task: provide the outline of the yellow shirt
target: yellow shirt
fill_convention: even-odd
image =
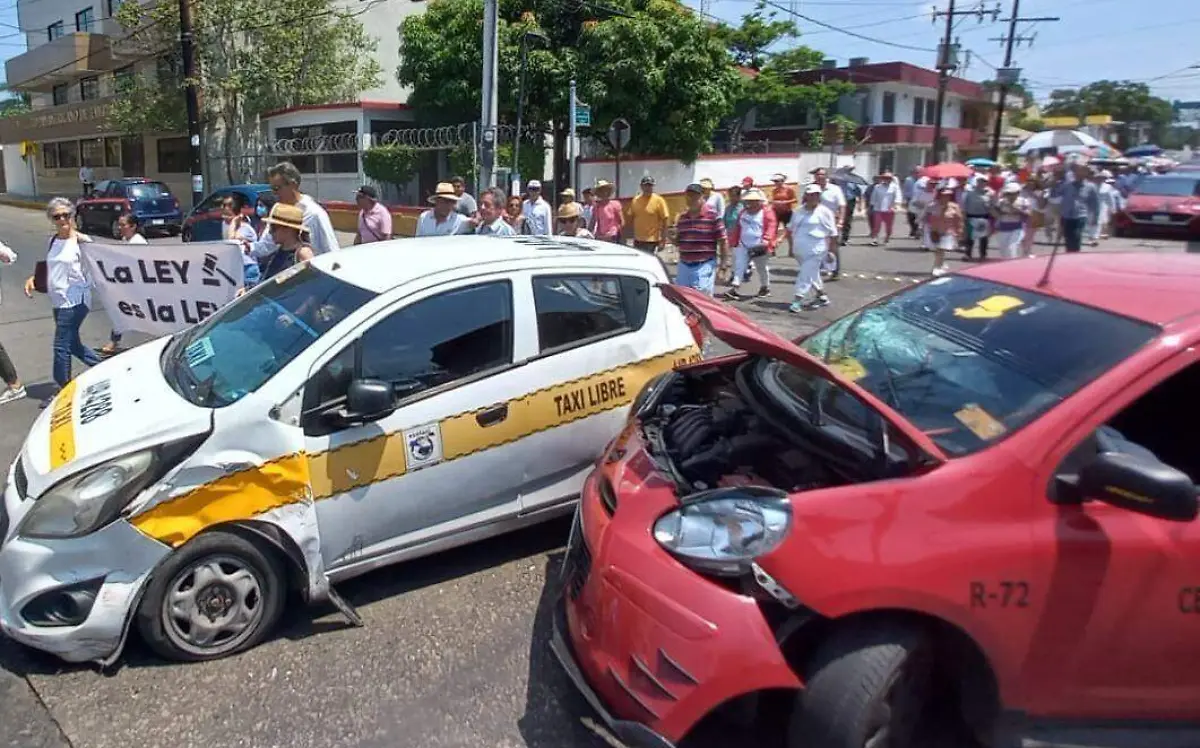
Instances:
[[[669,221],[668,205],[663,197],[657,194],[652,194],[647,197],[642,193],[630,201],[630,211],[632,216],[634,237],[636,241],[647,242],[658,242],[665,239],[661,234],[660,229],[664,221]]]

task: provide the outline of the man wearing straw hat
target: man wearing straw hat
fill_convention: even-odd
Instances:
[[[622,243],[622,233],[624,226],[624,214],[620,201],[613,198],[613,184],[605,180],[598,180],[595,186],[595,192],[597,200],[593,208],[592,218],[588,227],[595,237],[601,240],[617,243]]]
[[[444,182],[438,184],[434,194],[427,199],[434,207],[423,212],[418,219],[416,230],[416,237],[463,234],[469,232],[471,228],[470,220],[456,210],[460,197],[451,183]]]

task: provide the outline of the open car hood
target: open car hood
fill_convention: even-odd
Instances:
[[[919,449],[930,462],[941,463],[946,461],[946,455],[930,438],[902,415],[859,385],[840,375],[836,371],[789,340],[756,324],[743,313],[694,289],[671,284],[659,284],[663,295],[687,314],[694,316],[710,334],[730,346],[740,350],[781,361],[814,373],[833,382],[856,397],[878,413],[898,432],[915,447]]]

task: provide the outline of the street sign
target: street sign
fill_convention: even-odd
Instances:
[[[591,116],[590,105],[580,103],[576,105],[575,112],[575,126],[591,126]]]
[[[612,122],[607,134],[608,140],[613,147],[618,150],[623,150],[628,144],[630,140],[631,130],[630,124],[623,118],[618,118]]]

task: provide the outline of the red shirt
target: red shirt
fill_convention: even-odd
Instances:
[[[796,192],[791,186],[783,185],[772,189],[771,198],[771,206],[776,217],[793,211],[797,202],[797,197]]]
[[[687,211],[679,215],[676,226],[677,236],[676,240],[680,262],[689,263],[703,262],[715,258],[718,243],[726,237],[723,217],[717,215],[712,209],[705,205],[696,216]]]
[[[1001,175],[990,175],[988,178],[988,187],[994,192],[999,193],[1005,185],[1005,178]]]

